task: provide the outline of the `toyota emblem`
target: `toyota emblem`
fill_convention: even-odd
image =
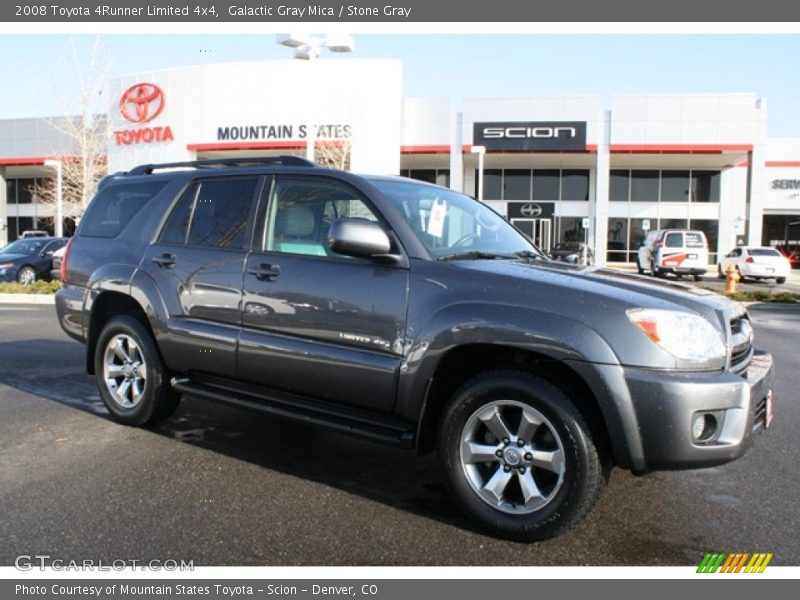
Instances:
[[[149,83],[139,83],[128,88],[121,96],[119,104],[120,112],[123,117],[129,121],[136,123],[145,123],[154,119],[163,111],[165,104],[163,91],[157,85]]]
[[[524,217],[533,218],[540,216],[542,213],[542,208],[540,205],[533,203],[529,203],[522,206],[520,210],[521,213]]]

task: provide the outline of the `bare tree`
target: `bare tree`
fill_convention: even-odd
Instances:
[[[64,216],[76,219],[80,217],[94,194],[100,178],[107,173],[106,153],[108,136],[107,102],[102,94],[110,66],[108,50],[99,37],[95,37],[90,44],[80,44],[71,36],[64,52],[60,54],[59,69],[62,81],[54,82],[54,92],[61,98],[63,114],[72,116],[47,118],[46,123],[53,130],[55,140],[51,153],[53,157],[62,161],[62,196]],[[47,179],[37,184],[31,191],[34,201],[55,208],[56,200],[56,183],[54,179]]]
[[[337,140],[321,140],[316,142],[314,151],[315,157],[315,162],[322,167],[340,170],[349,171],[350,169],[352,144],[351,140],[349,138]]]

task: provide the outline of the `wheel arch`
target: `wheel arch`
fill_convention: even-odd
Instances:
[[[562,360],[542,351],[535,351],[510,345],[475,343],[454,347],[442,356],[429,382],[417,427],[417,451],[422,454],[435,449],[440,419],[451,397],[464,381],[485,372],[502,369],[520,370],[539,376],[563,391],[573,400],[592,430],[599,447],[610,452],[616,464],[629,466],[627,436],[615,434],[623,429],[615,407],[590,384],[585,376],[568,361]]]

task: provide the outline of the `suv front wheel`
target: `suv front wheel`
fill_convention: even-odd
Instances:
[[[141,322],[131,316],[123,315],[112,318],[105,326],[98,337],[94,360],[95,374],[103,401],[114,419],[126,425],[141,426],[169,417],[176,409],[181,396],[171,389],[168,372],[162,361],[149,331]]]
[[[605,485],[609,469],[607,459],[599,449],[581,413],[563,391],[541,378],[527,372],[504,370],[480,375],[466,382],[454,396],[443,417],[440,432],[440,456],[451,488],[460,507],[496,535],[520,541],[530,541],[553,537],[570,529],[592,508]]]

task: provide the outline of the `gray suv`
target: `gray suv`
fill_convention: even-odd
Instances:
[[[95,376],[108,412],[121,423],[140,427],[171,416],[183,394],[236,406],[422,452],[438,449],[442,471],[460,508],[494,534],[527,542],[565,532],[593,507],[614,465],[638,474],[659,469],[699,468],[725,463],[743,455],[755,432],[767,426],[772,413],[772,356],[755,349],[748,313],[741,305],[699,289],[610,270],[551,261],[500,216],[481,203],[448,189],[397,177],[360,176],[321,168],[295,157],[147,165],[105,179],[64,255],[65,282],[56,299],[58,317],[65,332],[86,344],[86,369]]]

